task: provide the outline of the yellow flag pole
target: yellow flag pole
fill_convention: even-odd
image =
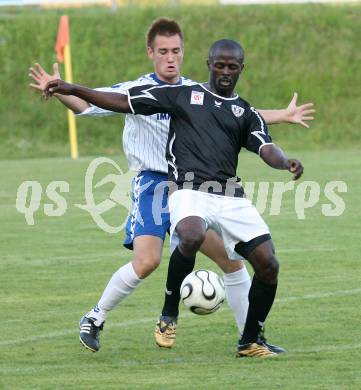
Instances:
[[[68,124],[69,130],[69,137],[71,157],[73,159],[77,159],[79,156],[78,149],[77,134],[76,121],[74,113],[69,109],[67,109]],[[65,77],[65,81],[71,83],[73,78],[72,74],[71,57],[70,43],[67,43],[64,48],[64,57]]]

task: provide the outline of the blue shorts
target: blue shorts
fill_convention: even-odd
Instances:
[[[142,171],[133,179],[132,186],[132,209],[128,218],[126,226],[126,237],[123,244],[126,248],[133,249],[133,242],[135,237],[145,235],[149,235],[159,237],[164,241],[167,232],[170,228],[170,217],[168,209],[168,187],[167,182],[168,178],[167,174],[153,171]]]

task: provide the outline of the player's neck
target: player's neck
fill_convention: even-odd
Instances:
[[[231,98],[236,96],[236,95],[233,89],[217,89],[212,83],[208,82],[209,83],[204,83],[204,85],[208,90],[217,95],[221,97],[227,98]]]
[[[162,76],[156,72],[155,71],[156,76],[159,80],[164,82],[168,84],[175,84],[179,83],[180,77],[180,75],[175,76],[173,77],[167,78],[163,76]]]

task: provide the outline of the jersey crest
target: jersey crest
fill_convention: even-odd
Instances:
[[[238,117],[238,118],[242,116],[244,112],[244,108],[241,107],[236,105],[232,105],[232,111],[235,116]]]

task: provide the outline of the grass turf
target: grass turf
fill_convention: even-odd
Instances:
[[[341,195],[347,207],[341,217],[326,217],[321,214],[321,204],[330,202],[322,195],[319,204],[306,210],[304,220],[297,220],[294,208],[294,192],[286,193],[280,216],[269,216],[269,200],[264,216],[270,227],[281,264],[280,282],[277,299],[268,321],[267,332],[270,342],[277,343],[288,349],[288,354],[272,360],[237,360],[234,356],[237,333],[231,312],[226,305],[217,313],[204,317],[193,315],[182,308],[177,337],[177,347],[171,350],[162,350],[154,345],[153,328],[161,306],[169,249],[166,241],[162,265],[121,306],[110,315],[101,338],[102,347],[99,353],[92,354],[78,344],[77,323],[81,315],[96,303],[105,285],[114,271],[130,259],[131,253],[121,246],[121,234],[110,235],[100,230],[87,213],[72,205],[83,202],[84,174],[91,159],[72,161],[65,159],[48,159],[0,161],[1,176],[0,203],[2,232],[0,238],[0,292],[2,332],[0,343],[0,389],[100,388],[135,389],[231,389],[235,388],[304,389],[360,389],[359,365],[361,354],[359,301],[361,292],[360,283],[361,260],[358,239],[361,226],[359,166],[361,161],[358,150],[319,151],[300,151],[296,153],[306,167],[304,180],[318,181],[322,190],[329,180],[344,180],[348,186],[348,192]],[[34,215],[35,225],[30,227],[15,207],[17,189],[23,180],[38,180],[43,188],[41,207]],[[270,169],[249,153],[242,153],[240,159],[240,173],[245,180],[288,181],[288,173]],[[62,217],[47,217],[42,210],[44,203],[51,203],[45,194],[45,187],[53,180],[69,181],[70,191],[63,195],[69,206]],[[109,223],[117,223],[126,216],[126,210],[117,205],[106,217]],[[209,260],[199,256],[196,266],[217,269]],[[96,192],[98,201],[106,198],[112,188],[106,186]],[[125,162],[122,158],[118,163],[125,169]]]
[[[283,126],[273,131],[282,144],[294,149],[309,149],[355,148],[361,145],[359,126],[361,119],[361,93],[356,86],[361,84],[359,40],[361,35],[361,4],[328,5],[324,4],[283,4],[278,5],[165,7],[141,8],[120,8],[114,14],[108,8],[85,8],[66,10],[47,10],[36,8],[25,8],[0,11],[0,106],[2,110],[0,125],[0,154],[2,159],[68,156],[68,137],[66,113],[53,98],[46,103],[29,87],[28,68],[38,61],[49,71],[55,59],[54,47],[60,14],[67,13],[70,18],[73,69],[74,81],[91,87],[100,87],[138,78],[142,74],[153,71],[151,62],[147,60],[144,38],[147,29],[154,18],[165,16],[176,18],[184,28],[185,40],[184,76],[200,81],[208,80],[208,74],[205,62],[209,46],[216,40],[226,37],[241,41],[245,49],[245,68],[237,88],[239,94],[257,108],[284,108],[295,91],[299,92],[299,102],[313,101],[318,112],[311,132],[285,131]],[[120,133],[123,118],[115,117],[99,120],[92,118],[78,118],[79,155],[110,154],[116,155],[121,153]]]

